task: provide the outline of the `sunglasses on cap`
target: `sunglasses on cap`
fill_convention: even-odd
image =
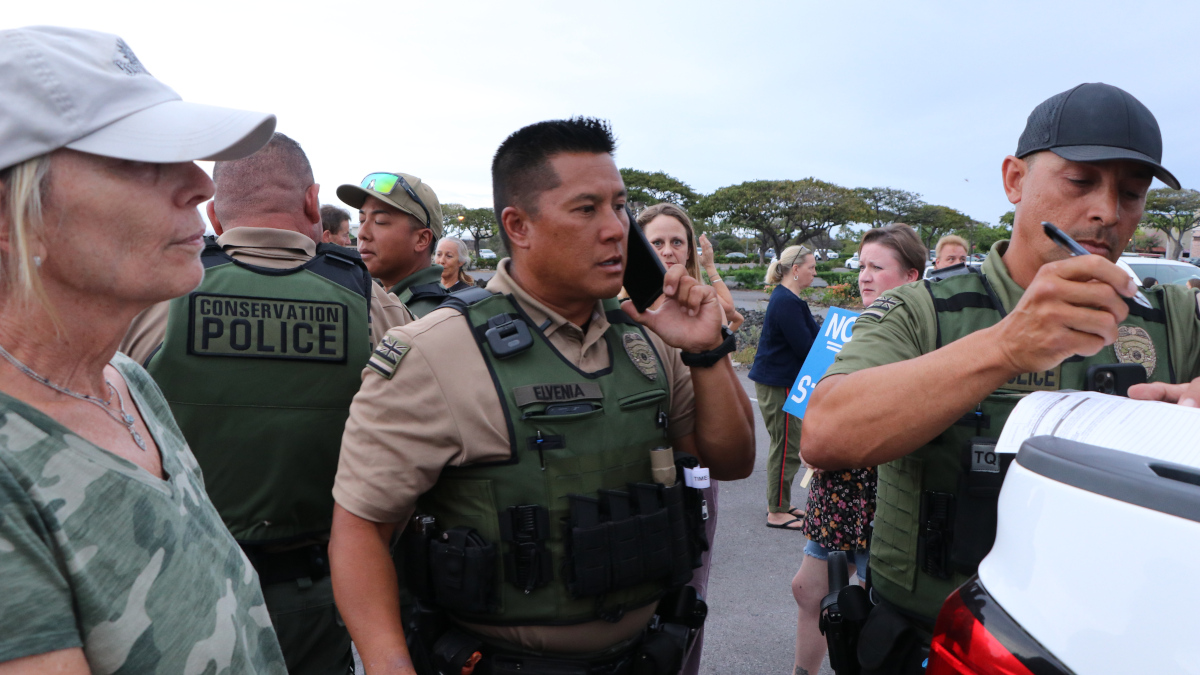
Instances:
[[[384,195],[390,195],[398,184],[408,196],[420,206],[425,215],[425,227],[431,227],[430,215],[426,206],[406,180],[400,175],[389,173],[372,173],[365,177],[359,186],[366,190],[371,190]]]

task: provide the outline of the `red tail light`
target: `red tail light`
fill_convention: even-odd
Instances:
[[[951,594],[943,605],[938,617],[932,641],[926,675],[1033,675],[997,638],[993,636],[964,602],[960,590]]]

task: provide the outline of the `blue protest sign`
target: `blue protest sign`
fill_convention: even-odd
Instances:
[[[860,314],[831,306],[828,311],[820,332],[814,342],[783,407],[784,411],[799,418],[803,418],[809,401],[810,394],[843,347],[852,337],[853,324]]]

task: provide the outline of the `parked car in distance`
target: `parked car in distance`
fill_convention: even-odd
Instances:
[[[496,259],[497,255],[490,249],[480,249],[479,257],[482,259]]]
[[[724,256],[728,259],[736,259],[741,260],[747,258],[746,254],[736,251],[729,253]]]
[[[860,268],[860,262],[859,253],[855,252],[846,262],[846,267],[852,270],[856,270]]]
[[[1200,673],[1200,643],[1195,638],[1194,608],[1200,604],[1200,586],[1190,582],[1189,561],[1179,576],[1165,569],[1160,554],[1139,548],[1113,549],[1114,528],[1146,542],[1171,542],[1173,560],[1195,561],[1200,554],[1200,458],[1181,437],[1178,464],[1044,435],[1025,440],[1008,470],[999,495],[995,544],[972,578],[944,601],[934,632],[927,674],[1005,673],[1027,675],[1094,675],[1114,673]]]
[[[1117,264],[1130,273],[1140,286],[1144,286],[1143,279],[1150,277],[1156,280],[1160,284],[1172,284],[1186,286],[1189,279],[1200,278],[1200,271],[1193,265],[1187,263],[1164,259],[1122,255],[1119,259]]]

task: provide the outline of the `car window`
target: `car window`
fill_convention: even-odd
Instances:
[[[1158,272],[1157,278],[1160,283],[1167,283],[1181,285],[1186,285],[1187,281],[1192,278],[1200,278],[1200,270],[1193,266],[1185,264],[1173,265],[1159,264],[1156,271]]]

